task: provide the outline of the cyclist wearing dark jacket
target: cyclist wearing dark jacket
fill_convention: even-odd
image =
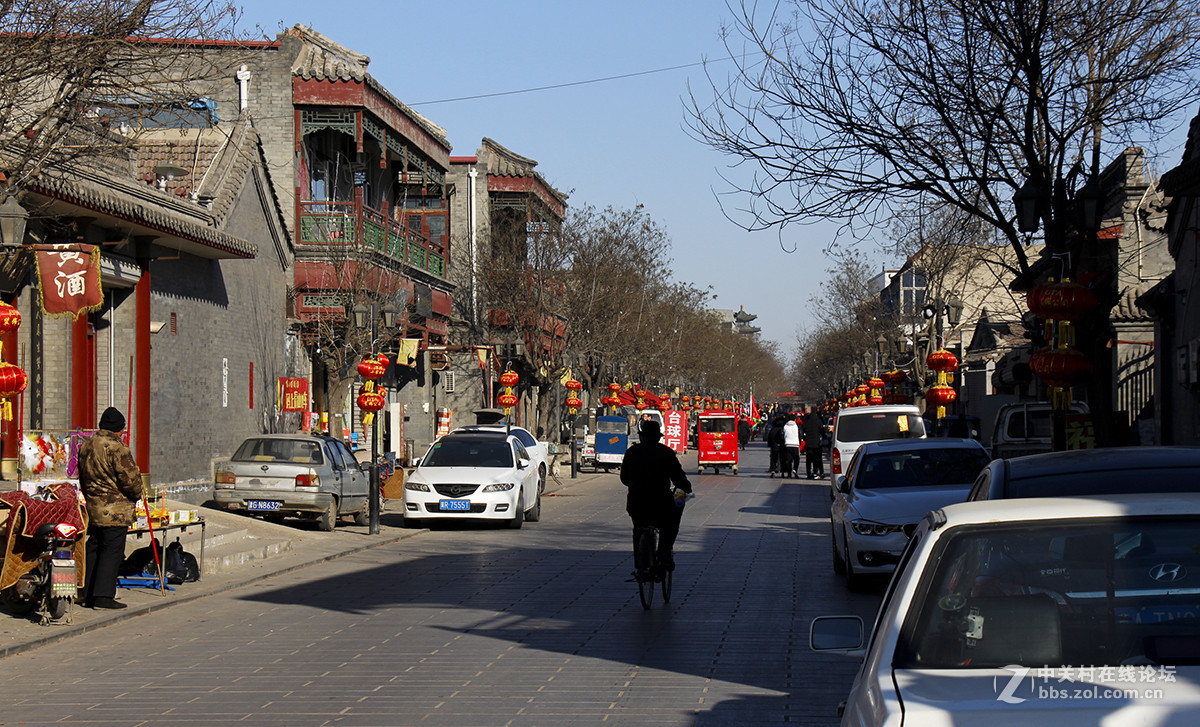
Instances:
[[[635,554],[638,530],[642,527],[657,526],[660,532],[657,555],[658,563],[668,570],[674,570],[673,545],[677,536],[683,509],[676,505],[671,486],[690,494],[693,490],[674,451],[660,442],[662,435],[660,424],[652,420],[641,422],[640,443],[626,449],[621,468],[621,481],[628,489],[626,509],[633,522]]]

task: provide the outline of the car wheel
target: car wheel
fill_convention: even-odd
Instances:
[[[338,515],[338,504],[335,498],[331,498],[329,503],[326,508],[319,516],[317,520],[319,530],[326,532],[334,531]]]
[[[535,497],[535,502],[532,508],[526,510],[523,516],[523,519],[528,522],[536,522],[540,521],[541,506],[540,501],[541,497],[540,494]]]
[[[834,530],[831,526],[831,538],[833,567],[834,573],[839,575],[844,574],[846,565],[845,561],[838,547]]]
[[[370,514],[369,510],[370,502],[369,498],[365,499],[359,510],[354,513],[354,524],[361,526],[367,526],[370,522]]]
[[[522,527],[524,520],[524,512],[522,508],[523,493],[519,493],[517,502],[514,508],[514,513],[512,518],[506,522],[506,526],[510,529],[519,529]]]
[[[539,466],[538,491],[539,495],[543,494],[545,490],[547,478],[547,474],[545,465]]]

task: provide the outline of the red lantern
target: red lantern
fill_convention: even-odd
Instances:
[[[665,396],[659,399],[659,409],[663,411],[671,411],[671,400]]]
[[[680,405],[680,410],[684,412],[688,412],[692,409],[691,405],[685,402]]]
[[[955,401],[957,397],[957,393],[953,387],[943,384],[939,384],[930,388],[926,393],[926,401],[932,405],[940,407],[947,406]]]
[[[6,334],[16,331],[20,326],[22,319],[20,312],[14,307],[6,303],[0,302],[0,334]]]
[[[877,395],[867,397],[867,403],[870,405],[879,405],[884,403],[883,397],[878,395]]]
[[[854,390],[854,395],[863,395],[869,393],[870,388],[867,384],[863,383],[858,385]]]
[[[636,402],[635,407],[638,411],[642,411],[646,409],[649,405],[644,401],[640,400]]]
[[[872,377],[866,382],[869,388],[877,390],[885,387],[885,382],[882,378],[878,377]]]
[[[509,393],[505,393],[497,397],[497,402],[503,407],[507,409],[515,406],[518,404],[519,400],[516,395]]]
[[[583,386],[582,383],[573,379],[569,379],[564,385],[567,390],[576,392],[582,390]]]
[[[565,404],[571,411],[573,413],[583,406],[583,402],[578,397],[570,396],[565,400]]]
[[[1059,320],[1076,321],[1085,317],[1098,306],[1096,296],[1088,287],[1069,281],[1041,284],[1029,291],[1026,301],[1030,311],[1043,318]]]
[[[883,373],[880,377],[883,381],[889,385],[893,385],[901,383],[905,381],[907,377],[907,372],[903,370],[898,369]]]
[[[688,405],[691,403],[691,399],[689,396],[685,395],[681,397],[681,401],[683,405]]]
[[[608,385],[608,389],[614,396],[618,394],[622,389],[621,385],[617,382],[613,382]]]
[[[499,382],[502,386],[511,388],[518,385],[520,378],[518,374],[511,370],[506,370],[499,376]]]
[[[1068,388],[1087,381],[1093,372],[1093,366],[1085,354],[1071,348],[1044,348],[1035,352],[1030,358],[1029,368],[1044,382],[1049,386]]]
[[[945,349],[940,349],[931,353],[927,358],[926,362],[930,369],[937,372],[950,372],[955,370],[958,365],[958,361],[955,355],[951,352]]]
[[[359,375],[368,380],[374,380],[383,376],[386,371],[388,360],[386,357],[381,356],[376,358],[364,358],[358,363],[357,368]]]
[[[357,400],[357,404],[360,409],[372,413],[377,412],[385,406],[386,402],[386,390],[377,388],[371,391],[367,391],[365,387],[359,389]]]

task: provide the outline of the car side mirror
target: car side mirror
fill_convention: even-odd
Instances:
[[[850,485],[849,481],[845,475],[837,475],[837,490],[842,493],[848,493],[850,490]]]
[[[844,655],[859,656],[865,655],[864,647],[864,628],[862,618],[856,615],[824,616],[815,618],[810,626],[810,648],[814,651],[836,653]]]
[[[422,458],[418,457],[413,459],[410,466],[415,469],[421,465]]]
[[[518,469],[525,469],[531,464],[531,460],[524,457],[518,458]]]

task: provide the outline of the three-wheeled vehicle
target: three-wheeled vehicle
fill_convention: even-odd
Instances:
[[[698,473],[703,474],[705,467],[711,466],[717,474],[721,467],[731,467],[733,474],[738,473],[738,454],[737,417],[733,412],[725,410],[709,410],[700,413],[698,417]]]
[[[629,423],[626,417],[622,416],[607,415],[597,417],[594,447],[596,469],[603,468],[606,472],[615,467],[620,467],[626,450],[629,444]]]

